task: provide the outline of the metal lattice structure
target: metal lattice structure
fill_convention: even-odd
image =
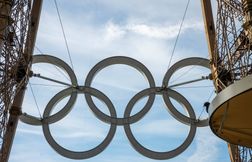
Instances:
[[[28,26],[30,19],[31,4],[31,0],[0,0],[0,62],[0,140],[1,156],[3,150],[2,148],[8,121],[9,117],[9,111],[15,95],[20,89],[25,82],[24,76],[26,72],[23,67],[27,65],[25,56],[24,54],[27,41]]]
[[[251,49],[252,41],[252,30],[251,26],[250,13],[252,1],[248,0],[217,0],[217,8],[216,33],[216,40],[215,49],[212,61],[213,66],[217,69],[214,72],[214,80],[217,91],[220,92],[228,86],[236,81],[241,79],[251,74],[252,74],[252,53]],[[250,162],[252,159],[252,149],[240,146],[229,144],[230,155],[231,157],[231,161],[240,162]]]
[[[250,39],[251,35],[251,31],[249,28],[249,24],[246,23],[245,8],[244,10],[245,4],[243,6],[242,2],[235,0],[217,0],[217,9],[216,32],[216,48],[215,54],[216,52],[216,57],[214,63],[217,68],[217,72],[218,76],[216,81],[219,91],[220,91],[235,81],[243,78],[252,73],[251,67],[252,67],[251,43]]]
[[[42,5],[43,0],[0,0],[0,50],[1,54],[0,59],[0,78],[1,76],[0,91],[1,95],[0,102],[0,149],[0,161],[3,162],[8,162],[8,161],[16,131],[17,126],[19,118],[22,112],[21,108],[25,92],[26,85],[27,85],[30,72],[30,68],[32,59],[32,54],[34,49],[35,43],[39,22]]]

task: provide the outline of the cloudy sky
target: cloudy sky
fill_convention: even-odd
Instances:
[[[76,0],[72,1],[66,0],[58,0],[58,5],[73,64],[73,68],[79,85],[83,86],[88,72],[100,61],[112,56],[125,56],[133,58],[139,61],[149,69],[153,76],[157,86],[161,86],[164,75],[167,70],[171,55],[187,2],[187,0],[170,1],[166,0]],[[50,125],[52,135],[58,143],[67,149],[77,151],[89,150],[100,144],[106,136],[110,126],[96,118],[89,109],[83,94],[79,94],[76,102],[71,112],[60,121]],[[134,136],[142,145],[149,149],[162,152],[172,150],[176,148],[183,143],[189,131],[189,126],[181,123],[172,117],[167,110],[161,96],[157,95],[152,109],[138,122],[131,125]],[[91,86],[106,94],[113,103],[119,117],[122,117],[127,104],[133,96],[149,86],[147,80],[134,68],[124,65],[114,65],[101,70],[95,77]],[[29,162],[53,162],[58,161],[67,162],[76,161],[61,156],[52,149],[45,139],[41,126],[32,126],[20,122],[17,131],[10,158],[10,162],[24,161]],[[172,65],[178,61],[190,57],[199,57],[208,58],[208,54],[200,5],[200,0],[190,2],[171,64]],[[71,66],[70,60],[68,55],[54,1],[50,0],[44,0],[43,7],[36,45],[35,54],[47,54],[55,56],[63,60]],[[210,162],[229,161],[229,157],[226,143],[213,135],[208,127],[198,128],[192,144],[181,154],[171,159],[165,161],[179,162],[183,161],[190,162]],[[115,136],[109,146],[100,154],[92,158],[80,161],[95,162],[99,161],[106,162],[128,162],[132,161],[143,162],[153,162],[157,161],[143,156],[136,151],[130,144],[122,126],[118,126]],[[49,101],[54,95],[67,87],[63,85],[32,77],[27,90],[23,107],[23,111],[36,117],[40,117]],[[211,81],[203,81],[198,83],[172,88],[185,96],[192,105],[199,119],[207,117],[203,107],[204,102],[211,100],[214,96]],[[208,69],[193,66],[182,69],[172,76],[171,84],[199,78],[210,73]],[[68,83],[69,79],[65,74],[53,65],[40,63],[33,66],[31,70],[44,76]],[[131,114],[138,113],[146,102],[148,98],[143,98],[134,107]],[[99,100],[93,99],[103,113],[109,114],[107,108]],[[60,110],[67,101],[68,96],[56,105],[54,113]],[[181,113],[187,114],[176,101],[172,100]]]

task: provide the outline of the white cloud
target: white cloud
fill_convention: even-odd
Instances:
[[[83,120],[83,118],[81,118],[75,115],[76,116],[68,116],[61,121],[60,121],[54,125],[52,126],[54,130],[52,130],[58,134],[54,136],[57,138],[84,138],[95,139],[95,140],[104,138],[104,134],[106,134],[106,128],[103,124],[103,127],[98,127],[95,123],[94,125],[94,120],[88,119],[90,120]]]
[[[163,75],[166,70],[170,58],[170,54],[172,50],[173,41],[177,35],[179,27],[179,23],[172,23],[167,20],[161,23],[138,22],[129,20],[123,23],[110,19],[101,24],[90,24],[90,22],[80,21],[76,24],[73,18],[64,18],[65,22],[65,31],[67,35],[69,45],[73,58],[74,66],[77,71],[76,76],[81,75],[82,80],[85,73],[86,73],[91,69],[90,65],[95,65],[97,61],[111,56],[120,55],[132,57],[144,63],[154,74]],[[39,44],[47,44],[54,49],[47,48],[45,49],[50,51],[50,54],[55,55],[68,62],[68,57],[65,51],[65,45],[62,38],[62,34],[60,30],[60,27],[55,24],[57,18],[51,14],[46,12],[45,14],[46,24],[41,24],[39,34],[40,38],[38,42]],[[182,38],[184,33],[186,33],[192,30],[197,31],[203,31],[203,27],[202,22],[193,19],[192,21],[184,23],[181,34]],[[186,56],[195,55],[200,55],[198,51],[183,50],[182,48],[176,50],[176,53],[173,58],[172,63]],[[50,31],[48,28],[50,26]]]
[[[106,134],[105,131],[105,129],[92,129],[95,128],[95,125],[91,126],[91,123],[87,123],[84,125],[76,126],[75,124],[71,124],[76,122],[77,121],[73,120],[70,125],[67,124],[63,125],[58,125],[55,132],[57,132],[57,134],[53,136],[57,138],[62,138],[66,139],[71,138],[85,138],[98,140],[96,139],[102,139],[104,134]],[[31,129],[27,129],[32,126],[26,126],[23,128],[19,128],[17,131],[22,134],[28,134],[31,136],[35,135],[44,136],[43,133],[42,128],[41,130]],[[37,126],[40,127],[42,126]],[[53,131],[54,133],[54,130]],[[73,131],[74,130],[76,131]]]
[[[74,23],[72,18],[68,18],[70,19],[66,19],[67,25],[65,25],[65,32],[67,32],[67,37],[70,45],[76,45],[75,47],[69,46],[74,51],[78,49],[81,50],[80,47],[85,47],[86,50],[93,47],[105,50],[109,47],[109,43],[113,41],[120,41],[122,44],[123,42],[122,38],[126,36],[132,36],[131,33],[137,34],[145,37],[170,40],[176,38],[180,24],[181,23],[168,23],[168,20],[161,23],[135,22],[128,21],[124,23],[119,23],[112,20],[109,20],[103,24],[86,24],[89,22],[81,21],[78,24]],[[46,20],[46,24],[41,24],[40,29],[42,32],[39,33],[40,38],[42,38],[43,42],[46,41],[46,42],[56,46],[62,46],[64,50],[65,46],[62,38],[62,34],[60,30],[60,26],[55,24],[55,20],[57,23],[57,18],[49,13],[45,12],[44,16]],[[181,33],[185,33],[186,31],[191,30],[199,31],[199,30],[203,31],[203,23],[197,20],[193,20],[189,22],[184,22]],[[51,26],[49,31],[48,26]],[[154,42],[157,40],[151,40]]]
[[[16,132],[24,134],[37,135],[42,136],[43,134],[41,130],[34,130],[22,128],[20,128],[16,130],[18,131]]]
[[[182,136],[189,131],[188,130],[187,128],[190,126],[188,126],[178,122],[176,119],[164,119],[162,120],[154,120],[150,121],[147,123],[137,126],[136,129],[138,133],[154,135],[158,135],[174,137],[180,137],[182,134]]]
[[[177,25],[168,27],[159,27],[151,26],[144,24],[134,24],[132,25],[128,25],[128,29],[131,31],[141,35],[149,37],[156,38],[166,39],[173,38],[177,35],[177,31],[178,31]]]
[[[218,157],[222,152],[220,149],[219,144],[220,146],[220,140],[216,137],[213,135],[208,135],[212,132],[209,132],[209,128],[201,128],[200,132],[198,132],[198,134],[197,138],[195,138],[196,145],[196,149],[194,153],[188,158],[187,162],[210,162],[217,161]]]
[[[119,25],[115,24],[111,21],[109,21],[105,26],[105,36],[104,34],[105,40],[109,41],[113,41],[116,40],[124,35],[125,35],[126,32],[123,30],[122,29]]]
[[[10,158],[10,162],[16,162],[20,161],[31,162],[37,161],[35,162],[55,162],[55,159],[51,156],[46,154],[42,154],[35,149],[30,149],[30,148],[28,149],[22,149],[22,152],[18,152],[11,156]],[[41,158],[42,156],[44,158]],[[39,156],[40,158],[38,158]]]
[[[180,25],[181,24],[173,25],[156,25],[138,24],[128,24],[127,27],[128,30],[136,33],[141,35],[153,38],[166,39],[172,39],[176,37],[177,36]],[[184,24],[182,28],[182,34],[188,30],[190,29],[197,30],[202,30],[203,28],[203,24],[199,22],[192,22],[189,24]]]
[[[143,21],[154,22],[162,22],[168,20],[174,22],[180,20],[182,17],[186,4],[187,1],[181,0],[174,1],[160,0],[158,2],[149,0],[130,0],[124,1],[112,0],[106,1],[108,0],[93,0],[91,4],[90,1],[83,1],[79,0],[78,5],[82,7],[90,6],[90,8],[93,7],[98,7],[96,6],[102,7],[104,12],[108,13],[112,17],[117,17],[115,16],[122,14],[120,13],[125,14],[124,16],[132,21],[139,22],[145,20]],[[188,12],[188,15],[194,19],[201,17],[201,13],[199,12],[194,12],[196,11],[200,11],[200,1],[191,1]],[[94,4],[96,5],[91,5]]]
[[[171,24],[168,25],[164,23],[165,24],[155,24],[157,25],[142,23],[132,23],[134,24],[129,23],[122,25],[117,24],[111,21],[108,21],[105,27],[105,40],[117,40],[115,39],[124,36],[127,32],[131,32],[147,37],[159,39],[172,39],[176,37],[177,36],[180,25],[181,24],[175,24],[171,25]],[[192,29],[193,30],[199,30],[203,31],[203,24],[202,22],[194,21],[196,22],[185,23],[183,24],[181,34],[182,32],[182,34],[188,30]]]

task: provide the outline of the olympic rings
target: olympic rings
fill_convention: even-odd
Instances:
[[[192,65],[197,65],[209,68],[209,62],[207,59],[197,58],[190,58],[182,60],[174,64],[167,72],[164,77],[162,87],[156,87],[153,77],[149,70],[141,63],[131,58],[121,56],[111,57],[101,61],[92,68],[88,74],[84,86],[78,86],[76,76],[70,67],[63,61],[55,57],[47,55],[39,55],[33,57],[33,64],[38,63],[48,63],[53,64],[66,71],[71,81],[71,85],[72,85],[56,94],[48,103],[44,111],[42,119],[23,113],[20,118],[25,123],[33,125],[42,125],[44,136],[51,147],[57,152],[63,156],[73,159],[86,159],[95,156],[104,150],[111,142],[115,134],[117,125],[121,125],[124,126],[125,133],[129,141],[135,149],[135,150],[147,157],[154,159],[167,159],[172,158],[183,152],[191,143],[195,135],[197,127],[208,126],[208,119],[196,120],[196,115],[191,105],[187,100],[187,99],[177,92],[169,88],[168,84],[172,74],[182,67]],[[104,140],[99,145],[92,149],[85,151],[78,152],[69,150],[63,147],[57,143],[51,134],[49,125],[63,119],[72,109],[77,97],[80,93],[85,95],[88,106],[98,119],[111,125],[108,133]],[[147,149],[138,142],[131,131],[130,124],[137,122],[149,112],[154,102],[156,94],[162,95],[164,101],[168,111],[174,118],[181,122],[190,126],[189,134],[181,145],[170,151],[158,152]],[[107,96],[97,89],[91,87],[95,75],[104,68],[116,64],[123,64],[134,68],[140,72],[148,80],[149,87],[137,93],[128,103],[125,109],[124,115],[121,119],[117,117],[116,110],[113,104]],[[139,112],[131,116],[131,112],[136,102],[145,96],[149,97],[146,103]],[[110,115],[103,113],[95,104],[91,96],[95,97],[102,101],[108,107]],[[58,102],[68,96],[70,96],[69,100],[63,108],[52,116],[51,113]],[[184,107],[189,116],[186,116],[180,113],[171,102],[170,98],[172,98]]]
[[[177,148],[171,151],[163,152],[156,152],[148,149],[143,146],[137,141],[132,132],[129,124],[128,123],[124,125],[124,129],[127,136],[131,144],[135,149],[136,150],[143,155],[150,158],[155,159],[161,160],[168,159],[172,158],[183,152],[191,143],[196,133],[196,125],[190,125],[190,130],[188,135],[185,141]],[[130,114],[136,101],[147,95],[155,93],[160,94],[160,93],[165,94],[166,94],[176,100],[183,106],[184,106],[188,113],[190,117],[191,118],[195,119],[196,117],[194,112],[190,104],[183,96],[176,92],[170,89],[165,90],[161,87],[157,87],[153,88],[150,88],[143,91],[136,97],[135,96],[133,100],[132,106],[126,108],[124,116],[126,118],[131,115]]]
[[[73,87],[77,86],[77,79],[72,69],[65,62],[58,58],[53,56],[47,55],[34,55],[33,58],[32,62],[33,64],[40,63],[47,63],[52,64],[56,66],[65,71],[68,75],[70,79],[71,83]],[[61,119],[68,114],[66,113],[69,112],[77,97],[77,93],[73,90],[71,94],[67,104],[66,105],[62,110],[51,116],[44,119],[43,120],[45,122],[53,123],[56,122]],[[29,115],[25,113],[24,113],[20,116],[20,120],[25,123],[33,125],[41,125],[42,123],[42,121],[40,118]]]
[[[44,135],[45,137],[50,146],[57,152],[63,156],[73,159],[86,159],[95,156],[104,150],[109,144],[113,138],[116,131],[116,126],[115,124],[111,124],[108,134],[101,144],[100,144],[96,147],[90,150],[81,152],[77,152],[68,150],[59,145],[54,139],[51,134],[50,131],[48,123],[44,122],[43,121],[43,126],[42,124]],[[108,108],[110,113],[113,118],[116,118],[116,114],[115,109],[113,105],[109,99],[103,94],[99,91],[93,88],[89,87],[78,87],[78,93],[87,93],[96,97],[105,103]],[[44,112],[43,117],[43,118],[47,118],[50,114],[58,101],[53,99],[48,103],[52,102],[50,107],[48,106]],[[66,96],[67,95],[71,94],[71,91],[65,91]],[[55,97],[59,98],[61,97],[57,97],[58,93]]]
[[[66,116],[71,110],[76,100],[77,96],[77,92],[76,88],[69,87],[69,88],[63,90],[56,94],[49,102],[46,106],[44,113],[45,113],[54,106],[54,104],[58,102],[64,98],[69,94],[71,94],[69,99],[65,106],[58,112],[53,115],[49,116],[43,117],[43,119],[40,119],[30,115],[26,114],[21,115],[20,119],[21,119],[22,122],[32,125],[42,125],[42,123],[47,123],[51,124],[56,122],[60,120]]]
[[[169,82],[172,75],[174,73],[178,70],[186,66],[195,65],[202,66],[210,69],[209,64],[209,60],[203,58],[193,57],[191,58],[184,59],[176,63],[172,66],[170,68],[166,73],[163,80],[163,86],[165,87],[169,87]],[[207,117],[207,119],[199,120],[201,119],[196,120],[186,116],[179,112],[172,103],[170,99],[167,94],[168,93],[164,93],[163,97],[166,104],[170,112],[173,116],[173,117],[182,122],[186,124],[195,124],[199,127],[209,126],[208,125],[209,122]]]
[[[148,69],[141,63],[131,58],[120,56],[114,56],[116,57],[111,57],[103,60],[97,64],[92,68],[87,76],[85,83],[85,86],[91,86],[92,81],[96,74],[104,68],[110,65],[117,64],[124,64],[132,67],[136,69],[146,77],[149,83],[150,88],[151,87],[155,87],[155,83],[153,77]],[[86,101],[89,106],[99,119],[105,122],[109,123],[113,123],[119,125],[123,125],[127,123],[132,123],[136,122],[142,118],[148,111],[153,103],[155,98],[155,94],[151,94],[150,93],[149,98],[142,111],[139,112],[132,117],[124,118],[117,118],[117,120],[115,120],[99,110],[94,103],[90,95],[86,94],[85,95]]]

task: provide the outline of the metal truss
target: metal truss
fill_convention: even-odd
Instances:
[[[231,84],[236,80],[239,80],[252,73],[251,67],[252,67],[251,43],[250,38],[251,34],[251,30],[245,28],[245,24],[244,22],[245,18],[242,6],[242,3],[236,0],[217,0],[217,9],[216,32],[216,45],[215,49],[216,57],[218,57],[214,63],[217,68],[218,78],[218,86],[219,90],[223,89],[227,86]]]
[[[1,158],[3,147],[2,149],[3,144],[9,116],[9,111],[15,95],[23,85],[25,81],[23,76],[27,73],[23,67],[27,64],[24,57],[24,52],[27,41],[28,25],[30,21],[31,0],[0,0],[0,148],[1,148],[0,152]]]
[[[237,80],[241,79],[252,73],[252,53],[251,49],[252,41],[252,29],[250,26],[250,22],[247,21],[246,8],[248,8],[248,0],[217,0],[217,9],[216,32],[216,41],[213,61],[215,61],[211,63],[216,67],[217,75],[215,79],[214,77],[216,87],[218,92],[224,89],[229,85],[233,83]],[[252,149],[240,146],[229,144],[230,154],[231,160],[237,162],[251,162],[252,158]]]

